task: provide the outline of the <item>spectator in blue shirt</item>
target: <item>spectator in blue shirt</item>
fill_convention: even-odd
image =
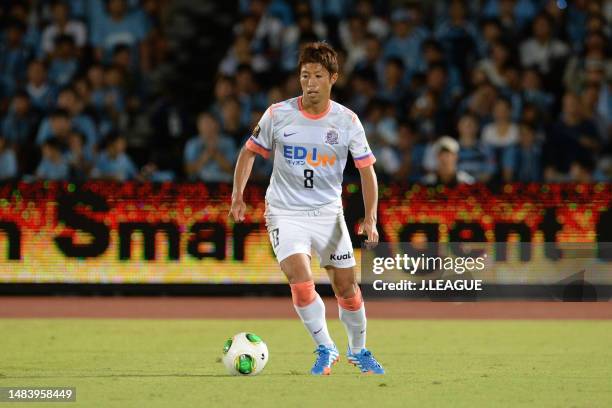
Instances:
[[[68,85],[79,69],[79,61],[76,54],[75,42],[72,36],[68,35],[60,35],[55,38],[55,48],[49,64],[49,79],[56,85],[60,87]]]
[[[25,89],[29,96],[32,103],[32,106],[41,111],[46,111],[54,104],[56,96],[56,88],[47,80],[47,69],[44,63],[39,60],[33,60],[28,66],[27,74],[28,80],[25,86]]]
[[[18,169],[16,156],[5,137],[0,135],[0,182],[3,182],[9,179],[17,177]]]
[[[495,157],[491,149],[479,142],[479,123],[477,117],[469,113],[462,116],[459,121],[457,127],[459,138],[458,169],[470,174],[476,180],[482,182],[488,182],[491,178],[495,171]]]
[[[377,94],[378,99],[390,103],[399,108],[404,101],[405,95],[404,90],[405,88],[403,83],[404,75],[404,64],[402,58],[391,57],[387,59],[385,66],[384,78],[378,89]]]
[[[3,86],[11,93],[15,89],[15,85],[20,83],[24,79],[28,60],[31,58],[31,49],[25,44],[24,37],[26,28],[25,24],[18,20],[14,20],[10,22],[5,30],[3,39],[0,43],[0,74]]]
[[[189,179],[211,182],[231,182],[232,178],[233,163],[236,157],[236,150],[234,142],[231,138],[220,134],[218,121],[209,113],[206,112],[199,115],[197,124],[198,130],[198,135],[189,140],[185,146],[184,153],[185,170]]]
[[[36,140],[36,144],[40,146],[44,145],[49,139],[57,139],[63,145],[67,145],[69,136],[72,130],[72,126],[69,113],[65,109],[57,108],[51,112],[45,120],[41,123]]]
[[[89,177],[93,164],[93,154],[91,150],[87,149],[85,136],[81,133],[77,131],[72,131],[68,139],[68,149],[64,155],[69,164],[70,168],[71,179],[76,180],[84,180]]]
[[[19,91],[13,96],[9,110],[2,123],[2,134],[13,147],[17,146],[21,146],[31,141],[37,128],[38,120],[38,116],[32,111],[30,99],[28,95],[25,91]]]
[[[430,35],[426,29],[417,25],[413,14],[405,9],[397,9],[392,13],[391,18],[393,25],[393,34],[386,44],[384,50],[384,55],[385,59],[389,57],[398,57],[403,59],[405,68],[411,73],[418,69],[418,63],[420,55],[422,42]]]
[[[105,147],[98,157],[95,166],[92,171],[92,177],[101,179],[105,179],[123,182],[123,181],[135,179],[139,177],[136,167],[130,158],[126,153],[126,141],[124,137],[117,133],[111,133],[107,138],[105,142]]]
[[[138,51],[141,47],[141,53],[146,53],[144,40],[147,33],[145,22],[139,15],[132,13],[128,13],[126,0],[109,0],[107,4],[107,13],[104,13],[92,27],[92,33],[91,42],[95,48],[97,61],[109,61],[113,50],[116,46],[122,44],[129,45],[134,51]]]
[[[473,23],[468,20],[467,15],[467,11],[463,2],[459,0],[452,0],[449,6],[449,19],[438,26],[436,30],[435,35],[446,51],[448,61],[455,66],[462,72],[467,72],[467,61],[476,57],[477,51],[477,44],[479,35],[477,30]]]
[[[525,123],[520,124],[520,135],[518,144],[512,146],[504,152],[502,159],[503,173],[503,178],[505,182],[510,182],[514,181],[523,182],[537,182],[541,181],[542,175],[542,170],[540,165],[542,156],[542,147],[536,136],[536,129]]]
[[[69,178],[69,165],[63,154],[63,145],[61,141],[56,138],[47,139],[42,146],[42,159],[36,171],[36,178],[44,180],[55,180],[53,181],[66,180]]]
[[[79,97],[73,88],[65,88],[60,93],[58,97],[57,106],[61,109],[65,110],[69,116],[71,127],[85,135],[86,139],[86,146],[91,151],[99,141],[95,124],[93,120],[83,111],[84,107],[84,103]],[[37,143],[40,144],[53,135],[59,137],[67,144],[67,134],[59,136],[54,134],[51,128],[50,120],[44,119],[40,126],[37,137]]]

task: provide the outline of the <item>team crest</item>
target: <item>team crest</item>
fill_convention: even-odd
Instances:
[[[326,136],[325,143],[331,145],[339,144],[338,143],[338,134],[337,130],[333,129],[331,129],[327,132]]]

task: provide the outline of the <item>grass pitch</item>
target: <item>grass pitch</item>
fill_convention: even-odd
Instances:
[[[612,321],[461,321],[373,320],[369,322],[368,345],[388,371],[386,376],[362,376],[342,358],[330,377],[313,377],[307,374],[314,359],[312,342],[298,320],[91,320],[65,319],[32,320],[0,319],[0,386],[73,386],[77,388],[77,403],[53,403],[53,407],[162,407],[187,406],[210,407],[222,406],[309,407],[373,407],[402,406],[437,407],[526,406],[549,407],[612,407]],[[264,338],[270,350],[270,360],[262,375],[255,377],[228,377],[220,360],[224,339],[240,331],[252,331]],[[330,329],[342,352],[347,338],[340,322],[331,320]],[[19,403],[19,407],[41,405]]]

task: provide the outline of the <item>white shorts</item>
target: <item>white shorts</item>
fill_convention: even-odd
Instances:
[[[279,263],[291,255],[298,253],[304,253],[310,257],[313,248],[320,260],[320,267],[331,266],[341,268],[348,268],[356,265],[354,257],[352,244],[343,214],[341,202],[329,204],[321,208],[310,210],[288,210],[277,208],[267,205],[265,215],[267,229],[274,252]]]

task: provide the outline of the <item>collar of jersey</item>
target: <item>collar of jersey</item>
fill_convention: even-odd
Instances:
[[[329,112],[331,108],[331,100],[328,100],[328,104],[326,109],[322,112],[318,114],[311,114],[307,112],[303,109],[302,102],[302,96],[298,96],[298,106],[299,110],[304,117],[315,120],[320,119],[327,115]]]

